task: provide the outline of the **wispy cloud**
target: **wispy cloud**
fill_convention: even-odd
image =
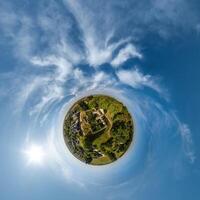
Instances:
[[[138,68],[134,68],[134,69],[125,70],[121,69],[122,70],[117,71],[117,75],[119,79],[122,83],[126,84],[134,88],[148,87],[158,92],[158,93],[162,93],[163,91],[163,90],[159,84],[155,81],[155,78],[150,75],[144,75]]]
[[[82,35],[82,40],[85,50],[85,61],[90,65],[94,67],[98,67],[98,66],[106,63],[110,63],[111,60],[113,55],[113,52],[122,45],[128,42],[131,39],[128,37],[124,37],[117,41],[112,41],[114,34],[115,30],[114,29],[115,27],[113,26],[108,29],[104,30],[106,32],[102,32],[102,29],[99,29],[98,26],[101,26],[99,18],[94,17],[96,14],[91,10],[87,7],[87,3],[83,5],[79,2],[72,1],[70,0],[66,0],[67,7],[70,7],[77,22],[79,28],[80,28]],[[98,12],[102,14],[104,13]]]
[[[180,131],[182,138],[183,144],[183,148],[186,156],[190,161],[191,163],[195,163],[194,162],[196,158],[195,153],[193,147],[194,143],[193,145],[192,135],[191,131],[187,124],[179,122],[180,126],[179,124]]]
[[[106,73],[102,71],[98,71],[91,75],[85,74],[82,70],[78,69],[75,69],[74,72],[73,80],[70,81],[75,82],[75,84],[70,89],[70,93],[74,95],[79,94],[79,92],[84,91],[97,90],[104,89],[108,87],[114,87],[116,83],[117,83],[115,78]]]
[[[131,44],[128,44],[125,48],[121,49],[116,57],[111,61],[111,65],[115,67],[117,67],[125,62],[129,59],[132,58],[136,58],[140,59],[142,58],[142,54],[136,49],[136,47]]]
[[[35,65],[37,65],[41,67],[55,67],[56,69],[55,77],[53,79],[56,81],[65,82],[67,78],[67,77],[72,71],[72,64],[65,59],[66,58],[61,57],[57,57],[53,55],[50,55],[46,57],[34,57],[31,59],[31,63]]]

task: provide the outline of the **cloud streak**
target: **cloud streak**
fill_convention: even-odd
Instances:
[[[142,74],[138,68],[134,68],[136,69],[122,70],[124,69],[117,71],[117,75],[119,79],[121,82],[134,88],[139,88],[146,87],[150,88],[154,90],[160,94],[164,94],[164,89],[159,84],[157,80],[156,82],[156,78],[151,76],[152,75],[146,75]],[[167,95],[166,93],[165,96]]]
[[[131,58],[136,58],[140,59],[142,58],[142,54],[138,52],[138,51],[135,46],[131,45],[133,44],[128,44],[125,48],[121,49],[116,57],[111,61],[111,65],[115,67],[117,67],[125,62]]]

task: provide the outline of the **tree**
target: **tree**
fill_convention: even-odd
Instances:
[[[88,165],[92,160],[92,157],[88,156],[86,158],[85,156],[85,161]]]

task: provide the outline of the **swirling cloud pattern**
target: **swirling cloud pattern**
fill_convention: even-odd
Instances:
[[[69,0],[59,1],[38,1],[31,10],[31,3],[26,5],[30,12],[22,8],[16,9],[15,4],[3,2],[1,8],[0,15],[1,35],[6,39],[10,39],[7,44],[16,64],[0,75],[0,93],[2,100],[6,100],[13,112],[12,121],[18,120],[22,128],[17,131],[24,135],[18,148],[23,149],[35,143],[40,144],[44,150],[44,160],[46,167],[56,175],[65,179],[67,184],[79,185],[82,190],[96,190],[106,193],[106,199],[129,199],[136,196],[149,187],[156,187],[155,179],[161,186],[166,179],[166,173],[178,178],[186,173],[187,166],[193,164],[196,159],[191,132],[188,125],[180,121],[172,103],[173,99],[167,89],[167,85],[162,77],[146,73],[143,68],[143,61],[145,57],[145,52],[140,42],[145,36],[146,32],[154,32],[164,39],[170,38],[172,34],[176,34],[175,28],[184,29],[186,23],[190,29],[196,22],[196,14],[188,10],[187,1],[172,0],[140,2],[126,0],[122,2],[118,1],[73,1]],[[135,127],[134,141],[128,152],[115,163],[101,167],[85,165],[72,156],[64,144],[62,129],[63,120],[67,111],[74,101],[85,95],[99,93],[108,94],[124,102],[127,106],[134,119]],[[192,21],[182,21],[182,16],[188,15]],[[172,24],[170,30],[168,24]],[[145,31],[146,26],[149,30]]]

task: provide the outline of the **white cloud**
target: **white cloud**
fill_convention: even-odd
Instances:
[[[110,85],[114,86],[114,84],[115,80],[107,74],[104,72],[103,72],[99,71],[101,72],[96,72],[93,76],[91,82],[91,84],[89,88],[91,89],[95,89],[99,88],[103,89],[109,86]]]
[[[77,22],[78,27],[81,29],[82,36],[82,41],[85,48],[85,61],[90,65],[94,67],[97,67],[103,64],[108,63],[112,60],[113,52],[114,51],[122,45],[128,42],[131,38],[127,37],[121,39],[116,42],[110,42],[114,34],[114,27],[112,28],[110,27],[103,32],[99,28],[100,24],[99,19],[96,18],[92,12],[92,11],[87,9],[87,5],[85,8],[85,4],[81,6],[81,2],[77,2],[69,0],[66,0],[67,5],[68,9],[70,6],[70,9],[74,16]]]
[[[98,71],[93,74],[89,77],[88,74],[84,74],[82,70],[78,69],[75,69],[74,72],[73,77],[75,84],[72,84],[71,88],[70,89],[70,93],[75,95],[80,91],[85,91],[97,89],[105,89],[105,88],[110,86],[114,86],[116,82],[116,79],[108,74],[102,71]]]
[[[44,57],[33,57],[30,61],[32,64],[44,67],[52,66],[56,67],[56,72],[55,79],[56,81],[60,81],[62,82],[66,81],[67,76],[71,73],[72,69],[72,67],[71,63],[67,61],[67,60],[62,57],[57,57],[53,55],[50,55],[43,58]]]
[[[182,137],[183,144],[183,148],[185,152],[185,154],[189,159],[192,164],[195,160],[195,154],[193,148],[193,141],[191,136],[191,132],[187,124],[186,124],[179,122],[180,133]]]
[[[88,38],[85,40],[85,44],[87,48],[87,61],[91,66],[96,67],[103,64],[107,63],[111,63],[110,62],[112,58],[113,52],[121,45],[127,42],[128,39],[123,39],[118,42],[110,44],[106,43],[102,48],[100,45],[98,47],[98,42],[94,41],[97,39],[90,37],[92,38]]]
[[[131,44],[128,44],[125,48],[121,49],[116,57],[111,61],[111,65],[115,67],[117,67],[122,64],[126,61],[131,58],[137,58],[141,59],[142,58],[142,54],[136,49],[136,47]]]
[[[160,93],[162,92],[162,88],[161,90],[160,85],[155,82],[153,77],[149,75],[145,75],[140,72],[136,67],[135,69],[125,70],[121,70],[117,71],[117,75],[120,81],[123,83],[135,88],[140,88],[144,86],[148,87]]]

